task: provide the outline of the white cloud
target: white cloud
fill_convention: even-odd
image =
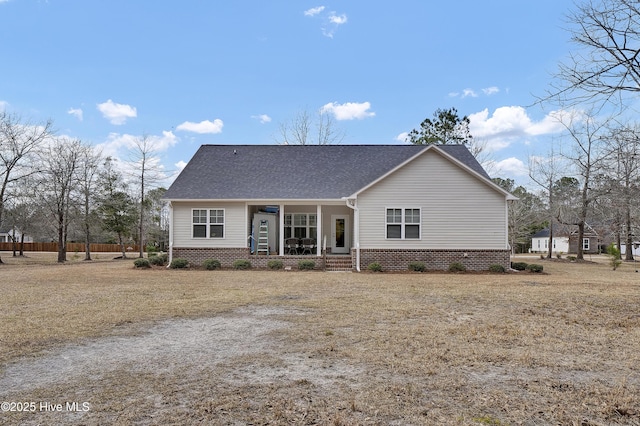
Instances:
[[[135,147],[135,142],[142,137],[128,134],[110,133],[105,141],[97,145],[97,146],[102,152],[104,156],[109,156],[115,158],[126,158],[126,151],[127,151]],[[158,152],[163,152],[177,144],[178,138],[170,131],[163,131],[161,135],[152,135],[148,136],[152,150]]]
[[[462,94],[462,98],[469,97],[478,97],[478,95],[474,90],[467,88],[468,89],[464,89]]]
[[[474,138],[480,139],[486,141],[487,151],[496,151],[506,147],[515,141],[519,140],[526,142],[526,138],[547,134],[558,133],[563,130],[563,126],[558,122],[558,118],[562,116],[562,112],[556,111],[552,112],[546,116],[540,121],[536,122],[531,119],[524,108],[518,106],[498,107],[490,117],[488,109],[469,115],[470,125],[470,131]]]
[[[498,87],[494,86],[493,86],[491,87],[490,87],[482,89],[482,91],[485,95],[490,96],[494,94],[499,93],[500,89]]]
[[[408,132],[403,132],[396,136],[395,140],[401,142],[405,143],[408,142]]]
[[[474,98],[479,97],[479,93],[475,90],[471,88],[466,88],[460,92],[457,91],[449,92],[448,97],[459,97],[461,98],[472,97]],[[500,92],[499,88],[495,86],[490,87],[481,89],[482,93],[487,96],[490,96]]]
[[[222,132],[223,125],[224,125],[223,121],[219,119],[215,119],[213,122],[209,120],[205,120],[198,123],[192,122],[187,121],[177,126],[176,130],[182,131],[186,131],[201,134],[217,134]]]
[[[321,6],[313,8],[304,11],[304,15],[307,16],[314,16],[324,11],[325,7],[326,6]]]
[[[262,124],[268,123],[272,121],[271,117],[265,114],[261,114],[259,115],[255,115],[250,117],[257,120]]]
[[[188,163],[182,160],[181,160],[174,164],[174,165],[178,171],[182,171],[186,166],[187,164]]]
[[[337,120],[345,120],[362,119],[375,116],[375,113],[368,111],[371,106],[369,102],[355,103],[348,102],[343,104],[338,104],[333,102],[325,105],[320,109],[320,113],[330,113],[334,115]]]
[[[322,34],[327,37],[332,38],[339,26],[347,23],[348,19],[347,14],[338,14],[334,11],[329,12],[325,12],[325,6],[318,6],[304,11],[304,15],[310,17],[318,17],[322,19],[323,23],[321,27]]]
[[[116,125],[120,125],[125,124],[128,118],[133,118],[137,117],[137,112],[136,108],[125,104],[121,104],[115,103],[110,99],[105,102],[97,105],[98,110],[102,113],[104,118],[108,119],[112,124]]]
[[[520,176],[524,176],[528,175],[528,166],[524,162],[519,159],[514,157],[512,157],[493,163],[492,166],[496,171],[499,175]]]
[[[333,11],[329,17],[329,22],[336,25],[341,25],[346,23],[347,21],[347,15],[343,14],[339,16],[334,13]]]
[[[83,110],[78,108],[79,109],[74,108],[70,108],[67,112],[67,113],[76,117],[79,121],[83,121]]]
[[[0,111],[5,111],[6,109],[9,105],[9,103],[5,101],[0,101]]]

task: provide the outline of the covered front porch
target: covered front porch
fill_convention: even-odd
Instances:
[[[252,256],[279,256],[307,258],[312,256],[335,255],[350,255],[353,240],[353,210],[347,206],[344,201],[337,201],[316,204],[302,202],[288,203],[247,203],[246,213],[247,217],[248,233],[247,245]]]

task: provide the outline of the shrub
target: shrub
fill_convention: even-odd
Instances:
[[[412,271],[419,272],[424,272],[426,269],[426,265],[422,262],[414,261],[416,262],[410,262],[408,266],[408,269]]]
[[[161,253],[156,255],[152,255],[149,257],[149,261],[152,265],[161,266],[165,265],[168,259],[168,255],[165,253]]]
[[[149,260],[148,260],[144,258],[139,258],[134,260],[134,266],[137,268],[150,268],[151,266]]]
[[[214,270],[222,268],[221,267],[221,262],[215,259],[207,259],[202,262],[203,267],[207,270]]]
[[[558,252],[557,254],[556,252],[556,258],[558,259],[562,259],[562,253]]]
[[[572,262],[575,262],[577,259],[577,257],[575,256],[567,256],[567,259]]]
[[[511,268],[515,270],[522,271],[526,270],[528,265],[527,263],[523,262],[512,262],[511,264]]]
[[[609,263],[613,270],[615,271],[620,265],[622,263],[620,250],[612,243],[606,248],[606,252],[609,257]]]
[[[461,272],[465,272],[466,270],[466,268],[462,263],[458,262],[454,262],[449,265],[449,272],[453,272],[456,273]]]
[[[498,264],[493,264],[488,267],[489,271],[493,273],[505,273],[505,269],[502,265]]]
[[[527,271],[534,273],[539,273],[543,271],[543,266],[538,264],[528,264],[526,268]]]
[[[368,270],[374,272],[380,272],[382,271],[382,267],[380,263],[376,262],[375,262],[368,264]]]
[[[157,250],[156,246],[152,244],[148,244],[145,248],[145,249],[149,256],[150,256],[158,251]]]
[[[240,270],[245,270],[250,269],[252,265],[251,264],[249,260],[243,259],[239,259],[234,261],[232,265],[233,269]]]
[[[172,260],[170,264],[170,268],[175,269],[181,269],[186,268],[190,265],[189,264],[188,260],[183,258],[176,258]]]
[[[282,261],[280,260],[271,260],[267,262],[267,265],[268,269],[275,270],[279,270],[283,269],[284,265]]]
[[[298,262],[298,269],[303,270],[313,270],[315,267],[315,262],[316,261],[303,259]]]

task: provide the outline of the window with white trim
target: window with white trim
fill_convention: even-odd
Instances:
[[[420,239],[421,231],[421,210],[418,208],[386,208],[386,239]]]
[[[317,214],[295,213],[293,214],[285,214],[284,223],[284,235],[285,239],[293,237],[298,238],[317,238]]]
[[[589,250],[590,248],[590,242],[589,238],[583,238],[583,250]]]
[[[192,238],[224,238],[224,234],[225,218],[224,209],[192,209]]]

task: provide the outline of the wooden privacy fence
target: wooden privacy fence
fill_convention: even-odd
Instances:
[[[58,244],[55,242],[36,242],[28,243],[24,242],[24,251],[37,251],[58,252]],[[91,252],[120,252],[121,248],[119,244],[103,244],[91,243],[90,248]],[[85,249],[85,243],[67,243],[67,253],[79,252],[84,253]],[[14,246],[12,242],[0,242],[0,251],[12,251]],[[139,252],[139,246],[137,245],[131,244],[129,245],[125,245],[127,252]],[[15,244],[16,250],[20,250],[20,244],[19,242]]]

